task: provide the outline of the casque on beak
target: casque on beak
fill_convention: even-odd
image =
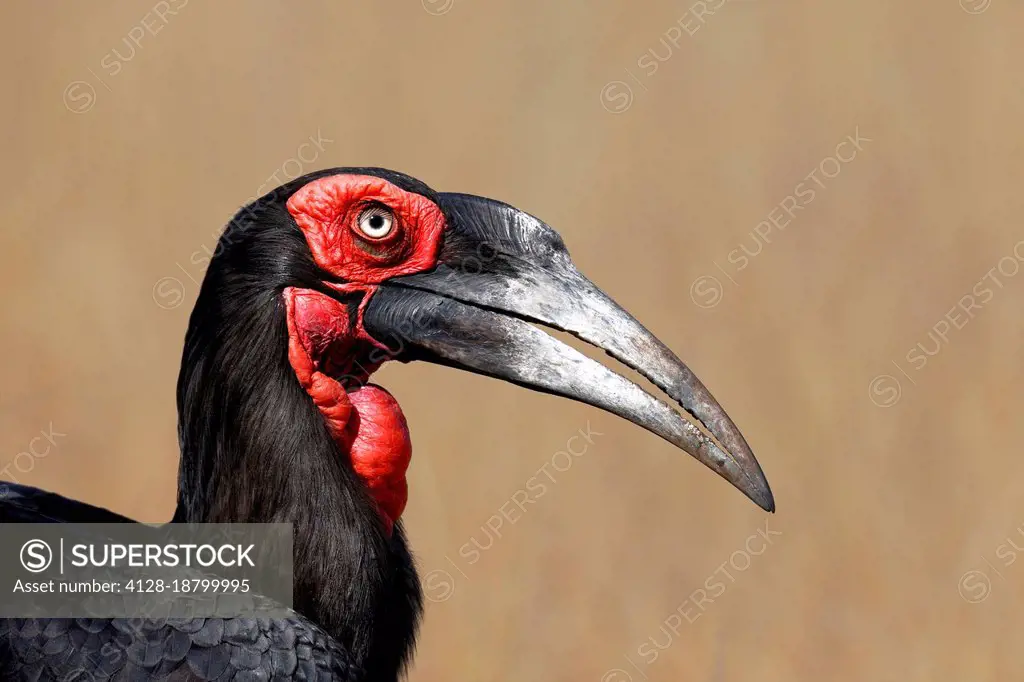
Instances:
[[[543,222],[506,204],[472,195],[440,193],[437,200],[448,221],[437,268],[427,272],[395,278],[381,284],[364,310],[363,325],[370,335],[396,349],[398,360],[426,360],[500,378],[529,388],[581,401],[618,415],[664,438],[715,471],[766,511],[774,512],[774,499],[767,480],[746,441],[716,399],[674,353],[574,267],[559,235]],[[675,410],[630,381],[531,325],[537,323],[570,333],[602,350],[651,381],[706,429],[713,439]]]

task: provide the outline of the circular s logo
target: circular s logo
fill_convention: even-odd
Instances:
[[[455,589],[455,582],[453,576],[449,573],[441,569],[436,569],[427,574],[423,582],[425,596],[430,601],[435,603],[448,601],[454,593]]]
[[[92,109],[96,101],[96,92],[94,87],[89,82],[79,80],[71,82],[67,85],[63,93],[63,101],[68,111],[77,114],[85,113]]]
[[[454,0],[421,0],[423,8],[430,14],[438,16],[448,13],[452,8],[454,4]]]
[[[991,4],[991,0],[960,0],[960,5],[963,10],[969,14],[979,14],[985,12]]]
[[[51,548],[46,542],[38,539],[34,539],[26,542],[22,547],[20,553],[20,560],[24,568],[30,572],[37,573],[44,571],[51,565],[53,556]]]
[[[961,597],[966,601],[970,603],[978,603],[985,600],[991,592],[992,587],[991,582],[986,573],[979,570],[970,570],[963,574],[958,583],[958,590]]]
[[[600,93],[600,99],[602,107],[608,112],[614,114],[619,114],[623,113],[631,107],[634,99],[633,91],[627,83],[618,80],[614,80],[605,84]]]
[[[707,309],[717,306],[722,300],[724,293],[724,289],[720,280],[713,276],[707,275],[702,275],[694,280],[690,288],[691,299],[697,306]]]
[[[166,310],[170,310],[179,307],[183,301],[185,293],[183,283],[176,278],[167,276],[160,279],[154,284],[152,295],[154,302],[160,307]]]
[[[902,389],[899,381],[894,377],[890,375],[879,375],[872,380],[869,384],[869,397],[874,405],[883,408],[888,408],[894,406],[900,399],[902,393]]]

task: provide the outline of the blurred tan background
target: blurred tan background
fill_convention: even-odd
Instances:
[[[1024,244],[1024,175],[1022,6],[1010,0],[815,1],[585,2],[446,0],[381,3],[130,0],[116,3],[22,3],[0,10],[3,160],[0,457],[3,477],[41,486],[149,521],[169,519],[176,490],[174,389],[184,329],[215,235],[239,205],[297,173],[335,165],[379,165],[409,172],[440,190],[472,192],[508,201],[560,229],[579,267],[679,353],[723,402],[758,454],[775,491],[779,512],[770,518],[711,473],[655,437],[596,409],[432,366],[388,366],[376,378],[399,396],[415,443],[406,521],[430,598],[411,680],[872,680],[1020,680],[1024,564],[1009,541],[1024,549],[1024,458],[1020,454],[1024,327]],[[546,466],[546,493],[521,513],[507,502]],[[557,455],[588,421],[594,436],[581,457]]]

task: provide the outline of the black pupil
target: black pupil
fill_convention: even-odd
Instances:
[[[385,220],[383,216],[379,214],[376,214],[369,217],[369,225],[371,229],[377,230],[383,228],[385,224]]]

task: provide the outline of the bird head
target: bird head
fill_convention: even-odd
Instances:
[[[466,370],[594,405],[653,432],[699,460],[768,511],[775,509],[771,490],[751,450],[721,406],[675,354],[575,268],[559,235],[545,223],[504,203],[471,195],[439,193],[407,175],[377,168],[335,168],[294,179],[241,209],[222,233],[203,280],[186,335],[177,392],[181,454],[176,522],[289,522],[294,529],[294,607],[345,645],[370,679],[393,679],[410,656],[423,599],[401,524],[411,446],[405,420],[394,397],[368,379],[386,361],[425,361]],[[565,331],[602,350],[651,381],[663,400],[540,329]]]
[[[371,435],[392,448],[392,463],[369,462],[370,478],[392,465],[402,469],[401,485],[386,516],[394,522],[404,505],[404,467],[408,462],[404,421],[389,394],[366,384],[373,371],[386,361],[427,361],[498,378],[524,387],[580,401],[612,413],[654,433],[693,456],[769,512],[775,510],[772,492],[752,451],[721,405],[678,357],[639,322],[575,268],[561,236],[543,221],[502,202],[466,194],[436,192],[409,176],[373,167],[325,170],[296,179],[240,211],[220,241],[193,315],[190,337],[200,333],[202,319],[216,316],[222,325],[205,339],[193,338],[186,345],[186,357],[226,335],[251,336],[254,317],[286,331],[288,364],[340,443],[351,446],[360,435],[351,428],[353,409],[373,427]],[[541,330],[539,326],[566,332],[600,349],[649,380],[662,393],[662,399]],[[231,312],[255,308],[266,312],[231,321]],[[250,343],[243,340],[237,358],[249,352]],[[267,311],[282,311],[283,322]]]

